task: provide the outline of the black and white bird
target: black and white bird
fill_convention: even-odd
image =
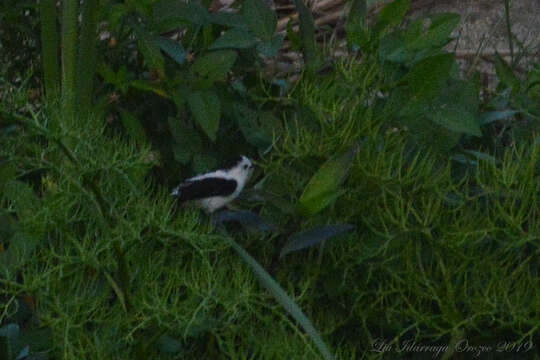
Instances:
[[[194,200],[202,208],[209,213],[212,213],[218,209],[226,205],[237,197],[243,189],[253,170],[253,164],[247,157],[242,156],[235,161],[231,167],[226,168],[189,178],[180,184],[172,191],[171,195],[177,197],[181,202]]]

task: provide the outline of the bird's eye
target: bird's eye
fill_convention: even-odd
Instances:
[[[245,170],[248,169],[248,165],[244,165],[243,167]]]

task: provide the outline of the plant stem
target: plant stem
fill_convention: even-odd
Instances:
[[[508,39],[510,52],[511,60],[511,65],[513,65],[514,61],[513,43],[512,36],[511,26],[510,17],[510,0],[504,0],[505,8],[506,23],[507,29]]]
[[[77,33],[78,11],[78,0],[63,0],[62,39],[62,90],[63,112],[63,116],[70,121],[74,119],[76,100],[76,70],[77,48]]]
[[[52,99],[58,95],[58,90],[60,82],[59,71],[58,46],[57,20],[56,17],[56,0],[40,0],[40,7],[41,35],[41,51],[43,66],[45,92],[48,99]]]

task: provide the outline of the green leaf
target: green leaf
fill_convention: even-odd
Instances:
[[[250,211],[239,211],[223,210],[213,215],[213,219],[214,224],[220,224],[226,222],[237,222],[241,224],[246,227],[254,229],[260,231],[276,231],[277,227],[263,219],[258,215]]]
[[[9,246],[6,250],[0,253],[0,267],[8,270],[13,273],[15,273],[32,257],[32,251],[36,248],[39,243],[40,238],[35,235],[30,235],[18,230],[16,233],[11,236]]]
[[[5,198],[12,202],[18,217],[21,219],[25,219],[34,216],[40,207],[40,201],[29,184],[19,181],[8,181],[4,186],[4,194]]]
[[[380,33],[384,30],[390,27],[400,24],[409,9],[410,5],[410,0],[395,0],[384,7],[380,12],[377,18],[377,22],[375,26],[375,32]]]
[[[458,133],[463,133],[480,137],[482,134],[479,126],[479,122],[475,116],[466,110],[459,104],[444,104],[428,112],[425,115],[436,123],[448,129]]]
[[[311,216],[321,211],[325,208],[333,203],[342,195],[347,191],[340,189],[339,190],[326,192],[304,199],[302,203],[298,208],[300,213],[307,216]]]
[[[520,80],[517,78],[512,69],[500,55],[496,52],[495,61],[495,68],[497,76],[500,82],[506,86],[506,87],[511,88],[514,92],[519,90],[520,86]]]
[[[193,155],[197,154],[203,151],[202,141],[198,133],[194,128],[186,126],[181,120],[177,118],[169,117],[168,121],[170,130],[175,142],[173,145],[174,159],[183,164],[187,164],[192,159]]]
[[[214,51],[197,58],[191,67],[191,71],[203,78],[211,82],[219,81],[225,79],[229,70],[231,69],[235,62],[238,54],[232,50],[221,50],[219,51]]]
[[[282,46],[283,41],[284,39],[284,35],[279,34],[275,36],[269,41],[265,42],[260,42],[258,43],[256,48],[258,53],[266,57],[272,57],[277,56],[278,53]]]
[[[183,349],[182,342],[167,335],[163,335],[158,339],[157,344],[157,346],[160,351],[166,354],[168,354],[172,355],[180,353]]]
[[[218,96],[212,91],[197,91],[189,93],[187,100],[189,107],[196,121],[203,130],[212,141],[216,141],[216,136],[219,126],[219,122],[221,114],[221,105]]]
[[[408,49],[415,50],[419,50],[436,47],[440,48],[444,46],[448,43],[451,33],[460,21],[460,15],[451,13],[442,13],[431,16],[431,24],[428,30],[420,32],[417,37],[409,37],[407,44]]]
[[[279,119],[275,118],[271,113],[265,112],[258,112],[240,103],[235,103],[233,107],[234,116],[243,135],[247,142],[257,147],[261,150],[265,150],[272,145],[274,132],[279,130],[281,126]]]
[[[417,99],[430,98],[437,96],[441,91],[449,77],[452,67],[455,62],[453,54],[442,54],[429,57],[417,62],[403,79],[403,80],[407,82],[410,90]]]
[[[512,117],[517,114],[521,112],[517,110],[502,110],[500,111],[494,111],[483,113],[480,118],[480,121],[483,125],[491,123],[500,120]]]
[[[256,39],[252,34],[245,30],[234,28],[227,31],[216,40],[209,48],[211,50],[228,48],[239,49],[243,49],[253,47],[256,43]]]
[[[149,69],[157,71],[160,76],[164,76],[164,59],[161,53],[159,44],[156,40],[156,37],[149,33],[145,29],[140,26],[134,26],[135,33],[137,38],[138,47],[144,58],[145,62]]]
[[[314,65],[312,65],[316,59],[316,55],[315,26],[313,16],[311,10],[304,4],[303,0],[294,0],[299,16],[300,38],[304,59],[304,62],[310,67]]]
[[[307,185],[299,201],[298,205],[300,213],[307,215],[313,215],[319,212],[342,194],[338,189],[344,181],[359,149],[358,143],[351,149],[343,154],[332,158],[325,162],[313,176]]]
[[[319,350],[324,360],[330,360],[334,358],[329,349],[322,339],[319,333],[297,304],[287,294],[273,278],[266,272],[262,266],[231,238],[226,238],[234,249],[239,255],[252,269],[255,275],[260,282],[289,314],[298,322],[313,341]]]
[[[210,14],[210,21],[214,24],[222,25],[224,26],[245,29],[247,29],[247,25],[243,16],[237,13],[231,13],[222,11],[218,11]]]
[[[353,225],[345,224],[336,224],[334,225],[328,225],[318,226],[308,230],[293,234],[288,238],[287,242],[282,249],[280,253],[280,258],[292,252],[314,246],[325,240],[350,231],[355,228]]]
[[[142,143],[146,142],[146,133],[140,121],[134,115],[127,111],[119,107],[120,117],[121,121],[126,131],[131,138],[137,141]]]
[[[198,153],[200,154],[195,154],[193,160],[193,170],[197,173],[205,173],[213,169],[215,169],[218,164],[216,158],[210,155],[204,154]]]
[[[406,62],[410,58],[410,54],[407,50],[402,36],[397,32],[386,35],[380,39],[379,44],[379,58],[384,61],[384,60],[393,62],[402,63]]]
[[[275,32],[277,21],[277,17],[275,13],[264,0],[246,0],[242,6],[242,11],[243,17],[247,26],[255,35],[263,40],[270,41]]]
[[[161,30],[170,29],[181,26],[185,24],[192,24],[202,26],[209,24],[211,19],[210,14],[207,9],[202,6],[198,1],[191,1],[185,2],[174,0],[160,0],[153,5],[153,14],[154,22],[161,25]]]
[[[180,42],[174,41],[171,39],[160,36],[155,39],[155,40],[160,48],[174,60],[181,65],[185,63],[186,59],[187,53]]]
[[[141,80],[134,80],[129,83],[130,86],[137,89],[144,91],[152,92],[162,97],[167,98],[169,97],[165,90],[161,88],[158,84],[155,84],[149,81]]]

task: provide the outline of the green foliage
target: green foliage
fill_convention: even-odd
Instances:
[[[444,13],[428,16],[428,19],[418,19],[413,21],[405,28],[400,26],[409,6],[409,1],[394,1],[386,6],[379,15],[374,29],[369,32],[352,27],[348,42],[354,47],[369,54],[377,54],[376,58],[368,58],[378,61],[383,68],[382,79],[384,92],[382,98],[378,99],[376,107],[380,108],[385,115],[392,115],[388,125],[399,129],[410,130],[411,137],[417,145],[429,147],[445,154],[465,142],[471,142],[470,137],[482,137],[482,124],[479,103],[479,92],[472,81],[459,79],[458,66],[453,55],[448,53],[442,49],[451,41],[450,35],[459,22],[459,15]]]
[[[292,252],[316,245],[328,239],[352,230],[355,227],[347,224],[339,224],[335,225],[328,225],[315,227],[309,230],[294,234],[290,236],[287,242],[282,249],[280,253],[280,258]]]
[[[344,181],[359,149],[358,144],[350,150],[343,154],[330,159],[322,165],[320,169],[315,173],[306,187],[298,203],[299,213],[312,216],[321,211],[335,201],[344,192],[339,188]]]

